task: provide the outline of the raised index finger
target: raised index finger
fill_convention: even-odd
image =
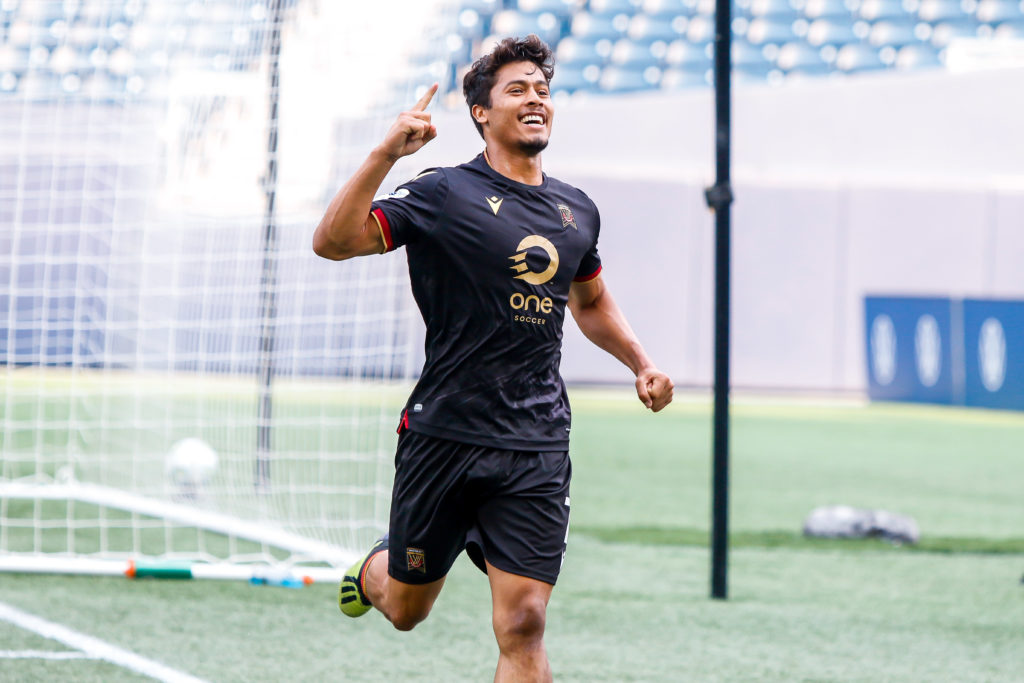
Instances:
[[[438,83],[434,83],[428,90],[412,108],[410,111],[424,111],[429,104],[433,96],[438,89]]]

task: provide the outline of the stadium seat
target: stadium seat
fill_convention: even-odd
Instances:
[[[755,17],[772,18],[778,20],[794,20],[800,15],[794,7],[790,0],[752,0],[749,11],[751,17]]]
[[[668,66],[675,69],[692,73],[702,73],[712,66],[711,50],[709,44],[696,44],[683,40],[669,44],[665,60]]]
[[[862,43],[852,43],[839,49],[835,62],[835,68],[844,73],[854,73],[866,71],[884,69],[885,65],[879,56],[878,51]]]
[[[560,40],[556,49],[556,65],[561,66],[581,67],[591,64],[603,65],[611,55],[612,45],[611,41],[603,40],[595,43],[581,41],[571,36]]]
[[[806,39],[809,44],[816,47],[827,45],[840,46],[855,42],[859,40],[853,29],[853,25],[849,21],[841,22],[828,19],[818,19],[811,23],[807,32]]]
[[[626,33],[632,41],[649,44],[656,41],[661,41],[668,43],[681,37],[687,26],[687,20],[681,17],[671,18],[654,18],[641,14],[633,17],[630,22]]]
[[[958,38],[973,38],[977,36],[978,30],[978,25],[971,19],[954,22],[945,22],[938,24],[933,28],[930,40],[931,45],[940,49],[948,46],[951,41]]]
[[[8,44],[0,44],[0,73],[9,73],[18,76],[22,75],[28,70],[29,64],[30,51],[25,48],[21,48]]]
[[[551,84],[553,92],[566,92],[573,93],[583,91],[595,91],[599,89],[597,83],[601,74],[601,67],[592,64],[583,66],[557,67]]]
[[[554,45],[561,36],[561,26],[556,16],[550,13],[544,13],[536,15],[525,15],[513,10],[506,10],[496,14],[492,19],[491,28],[491,34],[502,38],[512,36],[523,38],[530,34],[535,34],[550,45]]]
[[[463,37],[469,40],[478,40],[484,36],[487,30],[484,17],[479,14],[476,10],[469,8],[460,11],[457,17],[456,24],[456,31]]]
[[[957,21],[965,18],[965,13],[961,6],[961,3],[956,0],[921,0],[917,13],[919,19],[933,24],[945,21]]]
[[[610,58],[610,63],[620,67],[641,70],[650,66],[657,66],[661,64],[665,55],[665,45],[661,44],[661,55],[657,55],[656,51],[652,51],[652,46],[645,43],[640,43],[627,39],[620,39],[614,46]]]
[[[869,43],[873,46],[878,47],[890,46],[896,48],[911,44],[922,42],[921,34],[915,31],[916,26],[915,22],[901,21],[881,21],[872,25],[868,39]]]
[[[605,68],[602,73],[599,81],[602,92],[619,93],[651,89],[657,86],[661,78],[661,71],[656,67],[651,67],[641,70],[618,67],[613,65]]]
[[[796,39],[791,22],[774,20],[765,18],[758,18],[751,21],[746,33],[746,37],[749,42],[755,45],[773,44],[780,45]]]
[[[714,35],[714,19],[699,15],[692,18],[688,23],[686,37],[691,43],[698,44],[705,44],[711,41]]]
[[[687,71],[679,69],[668,69],[663,73],[660,86],[664,90],[680,90],[704,87],[709,86],[709,80],[708,71],[699,72]]]
[[[1015,39],[1020,40],[1024,39],[1024,21],[1019,21],[1015,22],[1006,22],[999,25],[995,30],[994,37],[998,39]]]
[[[792,73],[808,75],[820,75],[828,72],[829,68],[827,63],[821,55],[819,51],[802,42],[791,42],[781,47],[775,64],[788,75]]]
[[[803,9],[804,16],[811,20],[820,19],[844,19],[848,21],[852,18],[852,12],[846,4],[844,0],[808,0]]]
[[[1024,13],[1017,0],[980,0],[975,15],[978,21],[990,24],[996,24],[1002,22],[1024,20]]]
[[[857,10],[857,16],[865,20],[872,22],[876,22],[884,20],[906,20],[912,17],[910,13],[905,9],[901,0],[864,0]]]
[[[895,64],[896,68],[902,70],[913,70],[925,68],[932,68],[942,66],[937,50],[927,45],[919,44],[917,45],[909,45],[902,48],[896,53]]]
[[[639,11],[640,7],[640,0],[591,0],[588,4],[588,9],[590,13],[596,16],[613,16],[623,14],[631,16]]]
[[[735,73],[758,78],[764,78],[773,66],[765,57],[762,50],[744,40],[734,40],[731,46],[731,56],[733,69]]]
[[[658,18],[672,18],[678,16],[692,16],[696,11],[696,0],[644,0],[641,7],[644,14],[651,17]]]
[[[629,18],[625,13],[612,16],[603,16],[582,12],[574,16],[571,23],[571,36],[583,41],[595,42],[602,39],[616,40],[624,35],[629,25]]]
[[[573,0],[518,0],[517,8],[520,13],[527,14],[533,14],[550,13],[561,19],[566,19],[572,15],[575,4]]]

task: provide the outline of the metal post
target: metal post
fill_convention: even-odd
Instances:
[[[278,116],[280,72],[279,74],[281,31],[284,0],[271,0],[271,30],[269,42],[269,111],[266,176],[263,180],[266,199],[262,244],[263,258],[260,288],[261,322],[258,379],[259,383],[257,437],[257,458],[255,476],[255,486],[258,491],[268,492],[270,484],[270,462],[272,446],[272,387],[274,367],[273,357],[276,321],[277,228],[275,210],[277,183]]]
[[[730,263],[731,239],[730,208],[733,197],[730,182],[731,96],[731,0],[717,0],[714,44],[716,125],[715,130],[716,164],[716,183],[705,191],[707,205],[714,210],[716,230],[715,253],[715,308],[713,454],[713,477],[711,555],[711,598],[727,599],[729,455]]]

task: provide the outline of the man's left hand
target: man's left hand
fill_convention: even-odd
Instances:
[[[657,413],[672,401],[674,385],[669,377],[655,368],[642,370],[637,376],[636,383],[637,395],[646,407]]]

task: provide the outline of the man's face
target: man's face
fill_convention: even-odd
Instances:
[[[517,149],[529,155],[537,155],[547,146],[553,118],[553,109],[548,84],[540,68],[532,62],[514,62],[505,65],[497,71],[495,84],[490,92],[491,106],[488,110],[478,106],[474,107],[474,115],[483,125],[489,139],[502,146]]]

